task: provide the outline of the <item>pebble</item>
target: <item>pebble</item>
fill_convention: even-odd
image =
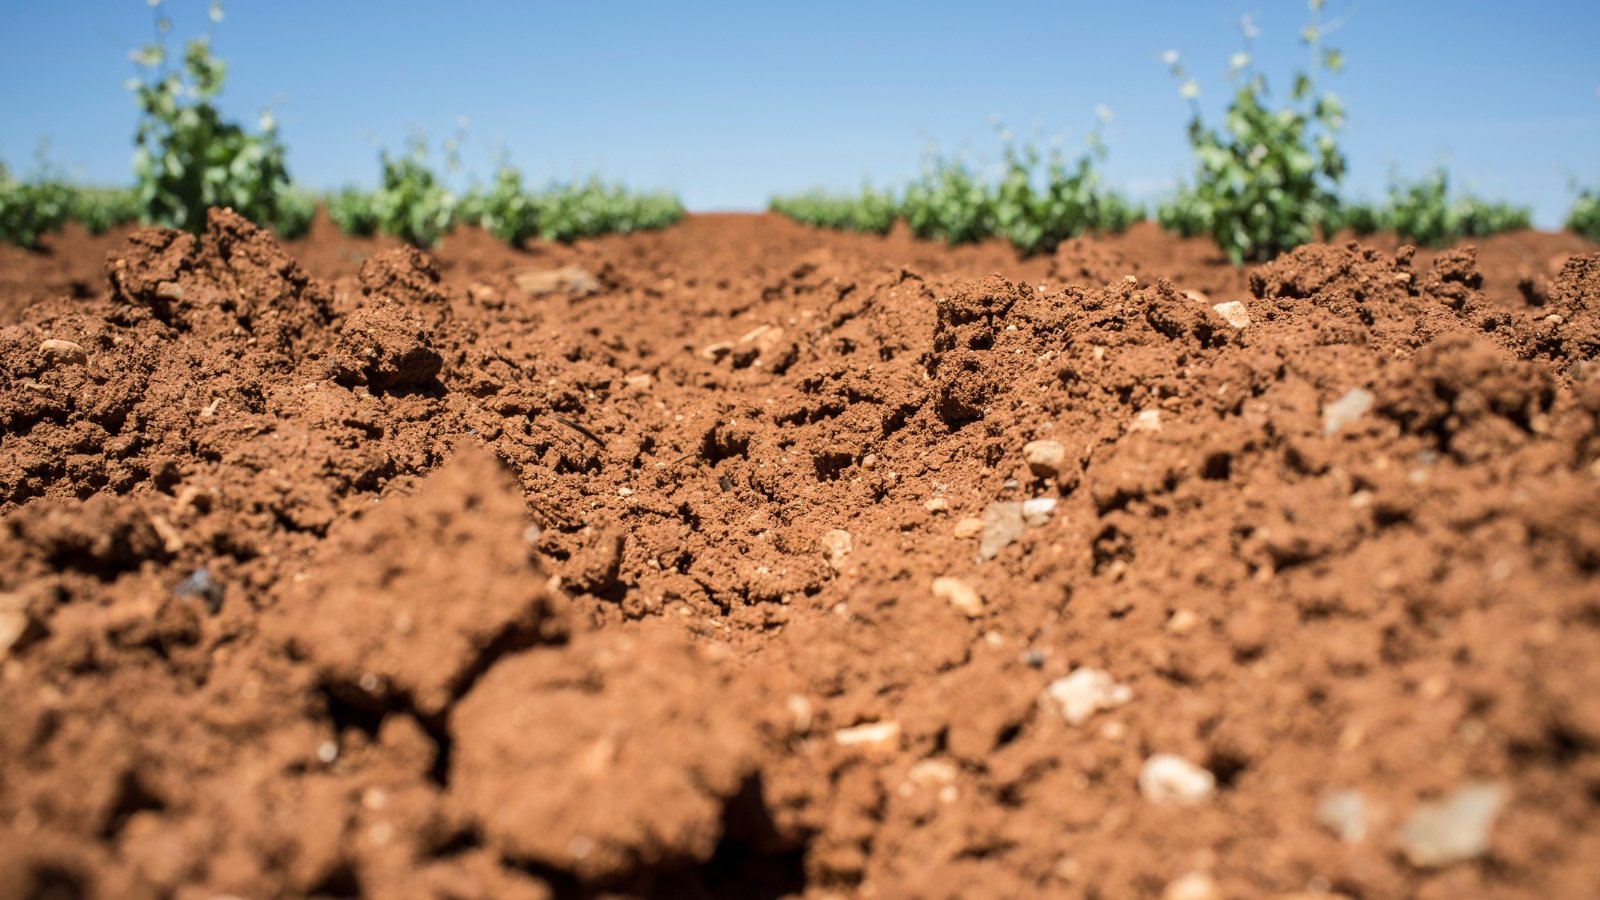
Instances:
[[[1037,440],[1027,443],[1023,448],[1023,457],[1033,475],[1042,478],[1057,477],[1066,462],[1067,455],[1065,446],[1056,440]]]
[[[933,580],[931,590],[935,597],[944,600],[970,618],[980,617],[984,611],[984,602],[980,594],[971,586],[960,579],[948,576],[940,576]]]
[[[58,339],[45,339],[39,346],[39,351],[50,364],[84,364],[87,360],[87,355],[85,349],[75,342]]]
[[[1201,872],[1190,872],[1168,883],[1161,895],[1161,900],[1221,900],[1223,895],[1215,880],[1208,874]]]
[[[1362,842],[1368,834],[1368,807],[1364,795],[1356,790],[1342,790],[1329,795],[1322,800],[1316,811],[1316,822],[1344,842],[1353,844]]]
[[[1215,778],[1211,772],[1178,756],[1170,754],[1157,754],[1148,758],[1142,768],[1138,781],[1140,792],[1148,800],[1162,805],[1193,806],[1209,800],[1215,791]]]
[[[1049,683],[1039,698],[1040,705],[1059,714],[1072,726],[1080,725],[1098,711],[1115,708],[1133,699],[1131,689],[1117,682],[1105,671],[1089,668],[1077,668],[1068,675]]]
[[[1237,329],[1242,329],[1248,326],[1251,321],[1248,311],[1244,304],[1238,301],[1228,301],[1216,304],[1212,308],[1220,315],[1233,327]]]
[[[1374,395],[1363,388],[1352,388],[1337,400],[1323,406],[1323,431],[1325,436],[1330,436],[1357,421],[1371,409],[1375,401]]]
[[[943,497],[933,497],[924,502],[924,508],[931,513],[939,513],[948,511],[950,507],[949,501]]]
[[[1031,527],[1039,527],[1048,523],[1058,502],[1055,498],[1043,497],[1028,499],[1022,503],[1021,515],[1025,524]]]
[[[31,621],[28,614],[26,600],[22,595],[13,593],[0,593],[0,659],[4,659],[27,631]]]
[[[512,282],[521,290],[535,296],[552,293],[565,292],[582,296],[598,292],[601,287],[596,278],[586,270],[573,264],[553,269],[525,269],[511,273]]]
[[[1487,850],[1492,826],[1507,798],[1507,791],[1502,785],[1491,783],[1473,783],[1458,788],[1439,800],[1419,805],[1399,832],[1400,845],[1408,860],[1414,866],[1426,868],[1439,867],[1476,858]]]
[[[1192,289],[1183,291],[1184,296],[1193,301],[1210,305],[1210,297],[1202,291]]]
[[[719,341],[706,346],[700,352],[700,356],[705,359],[713,361],[717,361],[728,355],[734,348],[733,342],[729,341]]]
[[[1130,433],[1139,432],[1159,433],[1162,429],[1160,410],[1155,408],[1151,408],[1138,413],[1126,428]]]
[[[890,745],[898,742],[901,730],[898,722],[890,721],[868,723],[838,730],[834,734],[835,743],[842,746],[862,746],[886,748]]]
[[[992,559],[1004,548],[1017,540],[1024,534],[1027,526],[1023,517],[1023,504],[1016,502],[996,502],[991,504],[984,510],[983,521],[983,529],[979,549],[979,557],[986,560]]]
[[[221,583],[216,580],[204,566],[194,571],[174,588],[174,595],[181,597],[196,597],[204,602],[209,612],[214,614],[218,612],[224,599],[224,589]]]
[[[969,539],[977,537],[983,533],[985,526],[983,520],[975,517],[966,517],[957,521],[953,530],[954,536],[961,539]]]
[[[837,571],[843,568],[845,558],[853,551],[853,539],[850,533],[841,529],[832,529],[822,535],[819,542],[827,558],[828,565]]]

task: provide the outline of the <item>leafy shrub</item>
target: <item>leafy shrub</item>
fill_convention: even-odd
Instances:
[[[315,216],[318,201],[315,194],[294,188],[280,195],[275,218],[271,224],[274,230],[283,238],[292,239],[303,237],[309,232]]]
[[[251,134],[238,124],[224,119],[214,102],[224,85],[227,65],[211,54],[209,34],[187,42],[179,69],[167,71],[165,37],[171,26],[156,1],[159,41],[145,46],[134,55],[145,76],[129,81],[140,111],[133,165],[139,198],[145,220],[197,232],[203,225],[207,207],[228,206],[257,223],[274,224],[294,218],[281,207],[294,202],[287,197],[290,185],[284,150],[271,114],[263,112],[258,133]],[[211,22],[221,21],[220,5],[212,4]]]
[[[88,187],[80,186],[72,190],[69,203],[68,218],[79,223],[92,234],[101,234],[113,228],[139,221],[144,211],[138,194],[134,189],[111,187]]]
[[[1384,204],[1357,203],[1344,205],[1337,222],[1361,235],[1389,230],[1407,240],[1439,247],[1465,238],[1480,237],[1530,227],[1531,211],[1527,208],[1489,201],[1470,195],[1453,196],[1448,174],[1443,168],[1414,181],[1391,178]]]
[[[464,206],[462,218],[480,226],[497,238],[517,247],[539,234],[539,212],[537,200],[524,189],[522,173],[508,163],[502,163],[498,168],[490,188],[485,192],[472,196]]]
[[[1600,242],[1600,188],[1590,188],[1579,191],[1573,207],[1564,223],[1566,228],[1592,241]]]
[[[534,198],[539,235],[547,240],[569,242],[581,237],[664,228],[682,217],[683,209],[676,196],[666,192],[634,193],[617,184],[608,184],[595,177],[583,182],[552,185]]]
[[[1212,209],[1192,187],[1181,187],[1173,196],[1158,204],[1156,211],[1157,222],[1165,230],[1190,238],[1210,234],[1212,230]]]
[[[40,177],[26,181],[14,179],[4,165],[0,163],[0,240],[27,248],[37,247],[42,235],[58,230],[67,221],[71,197],[70,191],[65,184],[42,173]]]
[[[1025,255],[1053,251],[1062,241],[1087,231],[1120,232],[1143,217],[1143,211],[1115,193],[1102,190],[1096,164],[1104,159],[1104,148],[1097,130],[1089,133],[1089,150],[1070,165],[1059,151],[1052,151],[1040,177],[1041,154],[1032,143],[1018,147],[1003,130],[1000,136],[1005,147],[1005,172],[996,188],[991,205],[995,231]]]
[[[457,200],[427,164],[427,141],[419,136],[411,139],[408,153],[393,156],[386,150],[379,152],[382,171],[381,186],[372,199],[378,230],[419,247],[431,247],[455,225]]]
[[[899,214],[899,206],[891,190],[879,191],[866,184],[858,195],[836,194],[815,190],[791,196],[772,198],[768,209],[805,224],[839,230],[878,234],[888,233]]]
[[[1318,227],[1331,220],[1337,206],[1336,189],[1345,169],[1345,159],[1335,139],[1344,117],[1342,105],[1333,93],[1318,91],[1309,71],[1296,71],[1288,105],[1271,107],[1266,77],[1252,68],[1249,46],[1257,31],[1247,16],[1242,22],[1247,50],[1235,54],[1229,66],[1233,78],[1242,80],[1229,103],[1221,131],[1207,126],[1198,105],[1199,85],[1187,73],[1174,50],[1163,55],[1193,110],[1187,133],[1196,164],[1194,185],[1187,189],[1208,211],[1210,233],[1236,264],[1246,259],[1261,261],[1316,238]],[[1300,34],[1320,69],[1335,73],[1343,66],[1340,52],[1322,47],[1319,17],[1322,0],[1310,0],[1311,22]],[[1180,222],[1191,227],[1198,219],[1185,215]]]
[[[343,234],[355,236],[370,236],[377,232],[379,222],[374,195],[352,187],[345,187],[338,192],[327,196],[324,201],[329,218]]]
[[[994,233],[992,196],[980,178],[962,161],[932,154],[925,162],[920,177],[907,185],[902,206],[902,213],[912,233],[919,238],[943,240],[950,245],[978,241]]]

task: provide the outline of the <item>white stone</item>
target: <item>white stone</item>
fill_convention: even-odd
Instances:
[[[841,746],[863,746],[885,748],[898,742],[900,734],[900,724],[891,720],[864,724],[837,730],[834,735],[835,742]]]
[[[1160,410],[1155,408],[1140,411],[1128,425],[1127,429],[1130,433],[1135,432],[1159,433],[1162,429]]]
[[[1330,436],[1357,421],[1370,410],[1375,401],[1374,395],[1363,388],[1352,388],[1337,400],[1323,406],[1323,431],[1325,436]]]
[[[1004,548],[1019,539],[1026,530],[1027,526],[1023,518],[1023,504],[1015,502],[996,502],[989,505],[984,511],[982,537],[980,541],[979,556],[983,559],[992,559]]]
[[[853,538],[849,532],[839,529],[832,529],[822,535],[819,542],[830,566],[836,570],[842,569],[845,559],[853,550]]]
[[[1156,754],[1146,761],[1139,776],[1138,782],[1141,793],[1147,800],[1163,805],[1192,806],[1208,801],[1215,791],[1215,777],[1211,772],[1178,756],[1170,754]]]
[[[931,513],[940,513],[948,511],[950,507],[949,501],[945,498],[936,496],[925,501],[923,505],[926,510]]]
[[[1367,837],[1369,825],[1369,814],[1366,799],[1361,792],[1354,790],[1342,790],[1329,795],[1322,800],[1316,811],[1316,822],[1347,843],[1360,843]]]
[[[1190,872],[1168,883],[1161,895],[1161,900],[1221,900],[1222,895],[1220,888],[1211,876],[1203,872]]]
[[[1237,329],[1243,329],[1251,323],[1251,318],[1245,305],[1238,301],[1227,301],[1222,303],[1215,304],[1212,308],[1220,315],[1233,327]]]
[[[977,537],[984,532],[984,523],[982,519],[971,517],[965,517],[956,522],[953,529],[954,536],[961,539],[969,539]]]
[[[1073,726],[1080,725],[1098,711],[1117,707],[1132,699],[1132,691],[1126,685],[1118,684],[1111,675],[1101,670],[1089,668],[1078,668],[1065,677],[1051,682],[1040,696],[1040,705],[1057,713]]]
[[[1036,497],[1023,502],[1021,512],[1024,523],[1031,527],[1039,527],[1048,523],[1058,502],[1055,498],[1045,497]]]
[[[81,364],[86,362],[87,356],[83,347],[75,342],[58,339],[45,339],[39,346],[40,353],[49,362],[53,364]]]
[[[982,615],[984,610],[984,602],[980,594],[970,585],[958,578],[946,576],[934,578],[931,589],[934,596],[944,600],[970,618],[975,618]]]
[[[1427,868],[1439,867],[1476,858],[1487,850],[1492,826],[1507,798],[1507,791],[1502,785],[1487,783],[1476,783],[1460,787],[1439,800],[1419,805],[1398,833],[1401,847],[1411,865]]]

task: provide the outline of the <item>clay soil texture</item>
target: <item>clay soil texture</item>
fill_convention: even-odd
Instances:
[[[0,250],[0,895],[7,898],[522,897],[1588,897],[1600,875],[1600,251],[1570,236],[1521,233],[1436,253],[1382,241],[1307,246],[1260,268],[1232,269],[1211,247],[1140,228],[1024,261],[998,245],[963,248],[815,231],[767,216],[694,216],[664,232],[513,251],[474,231],[452,235],[434,255],[319,230],[288,246],[223,210],[203,232],[65,233],[40,252]]]

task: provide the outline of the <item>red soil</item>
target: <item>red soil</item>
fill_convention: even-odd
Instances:
[[[40,254],[0,249],[0,889],[4,897],[1082,896],[1582,897],[1600,880],[1600,252],[1574,237],[1521,233],[1434,255],[1387,243],[1314,245],[1252,271],[1147,226],[1026,261],[995,245],[960,248],[812,231],[772,217],[696,216],[665,232],[514,251],[477,232],[452,236],[435,256],[319,232],[286,248],[226,212],[205,233],[65,234]],[[1147,761],[1164,753],[1188,760],[1199,794],[1161,782]],[[1429,806],[1479,784],[1488,816]]]

